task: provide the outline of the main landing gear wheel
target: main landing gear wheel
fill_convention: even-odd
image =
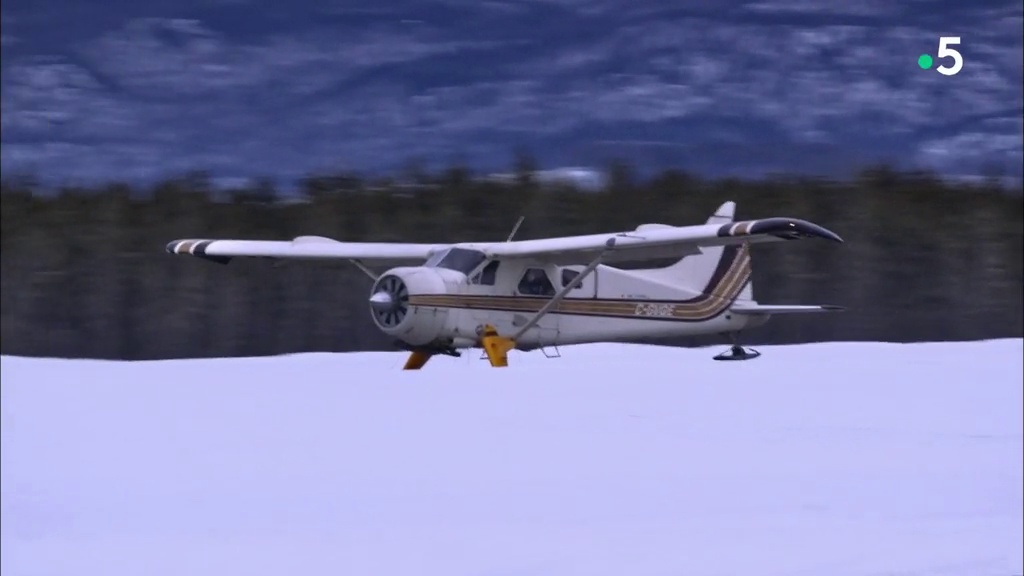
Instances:
[[[714,356],[714,360],[722,361],[743,360],[750,360],[758,357],[762,354],[756,350],[751,348],[747,348],[737,345],[733,345],[729,350],[718,355]]]

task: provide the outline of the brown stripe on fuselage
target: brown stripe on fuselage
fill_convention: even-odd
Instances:
[[[685,300],[655,300],[567,297],[556,304],[551,313],[560,314],[692,322],[708,320],[717,316],[728,308],[750,280],[751,267],[748,243],[738,246],[726,246],[717,267],[702,294]],[[414,306],[535,313],[551,299],[547,296],[512,296],[457,294],[411,295],[408,303]]]
[[[741,260],[747,249],[741,245],[729,245],[723,247],[723,251],[715,270],[700,295],[689,300],[698,300],[706,297],[714,293],[717,288],[722,285],[725,278],[737,265],[739,260]]]

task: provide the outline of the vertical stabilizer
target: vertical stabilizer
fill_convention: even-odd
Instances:
[[[707,221],[706,224],[724,224],[734,221],[736,203],[732,201],[727,201],[721,205]]]

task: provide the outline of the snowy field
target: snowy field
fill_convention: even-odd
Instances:
[[[274,358],[123,363],[2,358],[2,574],[6,576],[319,576],[323,575],[510,576],[514,575],[1009,576],[1023,573],[1022,340],[966,344],[830,344],[761,348],[764,356],[751,362],[713,362],[717,349],[692,350],[612,345],[565,348],[561,359],[547,359],[540,353],[512,355],[510,369],[494,370],[476,356],[434,359],[422,372],[401,372],[404,354],[300,355]]]

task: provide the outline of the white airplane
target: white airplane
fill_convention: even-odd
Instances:
[[[632,231],[517,241],[512,239],[519,224],[506,241],[450,244],[342,242],[318,236],[302,236],[289,241],[220,239],[186,239],[170,242],[165,250],[224,263],[235,257],[259,257],[277,259],[341,259],[351,261],[374,280],[368,304],[375,325],[411,354],[403,369],[421,369],[434,354],[459,356],[464,349],[482,348],[493,367],[507,366],[507,352],[594,342],[618,342],[714,334],[729,335],[733,345],[715,360],[748,360],[761,354],[736,344],[741,331],[764,324],[770,316],[780,314],[837,311],[843,308],[829,305],[759,305],[753,298],[750,249],[752,244],[813,238],[844,242],[838,235],[814,223],[794,218],[772,218],[734,222],[735,203],[726,201],[703,225],[683,226],[644,224]],[[676,260],[671,266],[643,269],[615,268],[610,263],[650,261],[658,259]],[[379,276],[369,266],[394,266]]]

